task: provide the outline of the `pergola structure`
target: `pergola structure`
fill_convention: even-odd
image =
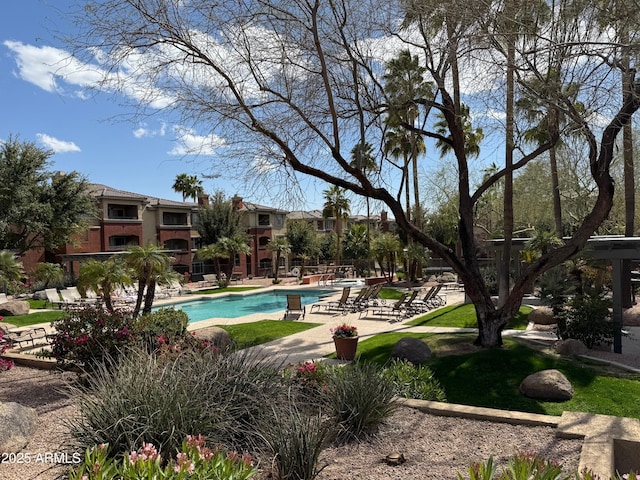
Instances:
[[[640,237],[627,237],[615,235],[617,236],[596,236],[589,239],[583,253],[591,258],[609,260],[612,266],[612,278],[613,308],[612,321],[614,328],[614,335],[613,352],[622,354],[622,334],[623,322],[622,293],[623,289],[622,266],[624,260],[640,260]],[[490,248],[496,256],[498,273],[502,267],[501,258],[503,239],[489,240]],[[530,238],[514,238],[512,254],[518,255]],[[519,258],[514,263],[517,272],[520,267]]]

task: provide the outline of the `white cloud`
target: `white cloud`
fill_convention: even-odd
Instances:
[[[37,133],[36,136],[39,142],[47,148],[52,150],[57,153],[74,152],[80,152],[81,150],[74,142],[64,141],[42,133]]]
[[[183,127],[173,127],[177,137],[176,144],[172,150],[167,153],[173,156],[198,155],[211,155],[215,153],[216,149],[225,145],[225,141],[222,137],[212,134],[205,136],[196,135],[194,130]]]

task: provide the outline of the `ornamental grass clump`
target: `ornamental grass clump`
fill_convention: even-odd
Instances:
[[[226,357],[210,351],[186,351],[172,358],[161,357],[141,349],[131,349],[120,361],[111,360],[99,365],[87,379],[87,388],[71,387],[70,393],[80,412],[80,416],[68,425],[77,448],[83,449],[105,443],[110,445],[111,455],[120,456],[131,450],[142,441],[151,442],[164,453],[171,453],[180,447],[182,439],[188,434],[203,434],[213,442],[238,451],[251,450],[259,439],[255,426],[263,422],[263,416],[272,417],[270,405],[282,402],[283,380],[277,366],[271,366],[253,356],[240,352]]]
[[[297,401],[292,400],[283,408],[273,408],[273,422],[264,425],[260,428],[266,449],[266,457],[272,458],[273,469],[270,473],[278,480],[314,480],[324,467],[318,466],[320,456],[330,437],[330,426],[319,408],[312,411],[308,408],[299,409]]]
[[[324,397],[325,413],[330,416],[334,423],[335,439],[340,442],[360,439],[364,436],[375,431],[398,408],[395,399],[395,388],[393,382],[388,379],[376,365],[367,363],[359,363],[339,368],[331,369],[327,379],[327,388]]]
[[[429,367],[422,365],[417,366],[405,360],[393,360],[383,368],[383,375],[390,380],[394,384],[396,395],[405,398],[435,401],[446,402],[446,396],[444,390]]]

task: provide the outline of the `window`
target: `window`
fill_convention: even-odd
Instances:
[[[325,227],[326,231],[329,231],[334,229],[334,220],[328,219],[325,222]]]
[[[163,225],[187,225],[187,213],[163,212]]]
[[[133,245],[137,245],[139,244],[137,236],[110,236],[109,239],[109,249],[113,250],[124,249],[129,246]]]
[[[234,265],[235,267],[239,267],[241,266],[240,257],[237,253],[234,258]]]
[[[268,214],[258,214],[258,225],[261,226],[270,226],[270,215]]]
[[[324,221],[322,220],[318,220],[316,229],[319,231],[323,231],[324,229]]]
[[[192,243],[192,249],[198,250],[199,249],[203,247],[203,241],[201,237],[196,237],[191,239]]]
[[[268,237],[260,237],[258,241],[258,245],[260,249],[265,249],[267,246],[270,240],[270,238]]]
[[[134,205],[129,205],[109,204],[107,210],[107,217],[110,219],[138,219],[138,208]]]
[[[188,241],[183,239],[169,239],[164,242],[164,248],[168,250],[187,250],[188,246]]]
[[[261,259],[259,263],[261,269],[271,269],[272,263],[272,259],[266,258],[262,259]]]
[[[274,217],[274,223],[277,228],[280,228],[284,226],[285,220],[285,216],[282,214],[276,214]]]

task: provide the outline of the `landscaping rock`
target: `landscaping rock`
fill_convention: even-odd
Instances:
[[[454,273],[448,272],[443,272],[441,276],[439,277],[438,281],[442,283],[456,282],[457,281],[457,277]]]
[[[562,373],[555,369],[550,369],[537,372],[525,378],[519,388],[521,393],[526,396],[537,400],[552,401],[566,401],[571,399],[574,393],[572,385]]]
[[[426,343],[419,339],[408,337],[400,339],[393,347],[391,354],[391,359],[405,360],[415,365],[420,365],[427,362],[431,358],[432,353],[429,347]]]
[[[199,339],[207,341],[215,346],[218,350],[227,351],[231,349],[232,345],[232,339],[227,331],[219,327],[206,327],[201,329],[195,330],[195,336]]]
[[[588,348],[586,346],[582,341],[575,339],[566,339],[560,341],[556,343],[555,348],[556,353],[566,356],[584,355],[588,352]]]
[[[24,300],[10,300],[0,305],[0,316],[12,316],[25,315],[29,313],[29,309],[30,307],[28,302]]]
[[[556,323],[554,318],[552,308],[545,306],[540,306],[531,311],[528,316],[529,321],[535,324],[540,325],[552,325]]]
[[[0,452],[5,453],[16,453],[22,450],[28,443],[35,429],[35,422],[37,417],[35,409],[23,406],[17,403],[11,402],[4,403],[0,401],[0,423],[2,426],[0,433]]]

